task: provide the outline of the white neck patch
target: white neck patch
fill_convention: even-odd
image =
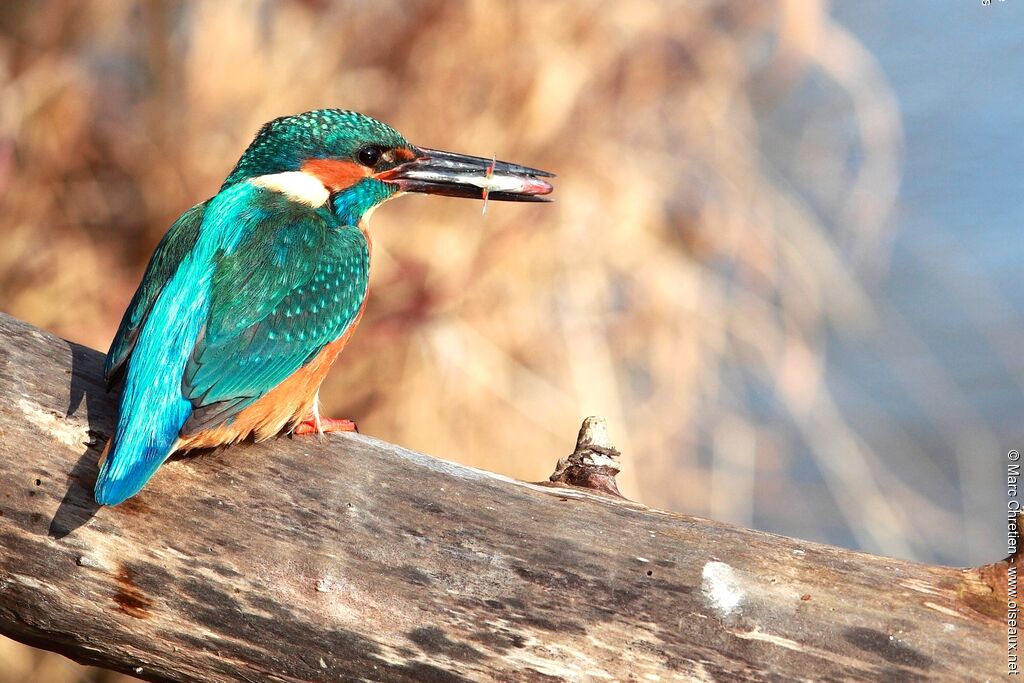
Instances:
[[[283,193],[293,200],[301,202],[315,208],[322,206],[326,203],[331,194],[319,179],[312,175],[301,171],[292,171],[260,176],[249,181],[254,185]]]

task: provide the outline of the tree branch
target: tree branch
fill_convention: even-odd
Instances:
[[[362,435],[332,435],[325,441],[283,438],[175,460],[166,464],[140,495],[114,508],[97,508],[91,498],[98,454],[111,431],[114,402],[101,386],[99,354],[0,315],[0,634],[152,681],[423,681],[928,679],[958,681],[1001,677],[1006,671],[1006,561],[965,571],[876,557],[660,511],[571,485],[592,480],[585,467],[597,466],[604,491],[620,465],[613,446],[592,439],[561,467],[560,484],[528,484],[436,459]]]

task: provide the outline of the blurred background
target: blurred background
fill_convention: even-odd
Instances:
[[[406,197],[375,214],[371,294],[364,322],[322,391],[327,414],[356,418],[363,432],[424,452],[527,480],[545,480],[587,414],[604,415],[624,456],[623,492],[646,505],[903,558],[959,565],[987,563],[1003,557],[1005,452],[1024,443],[1024,290],[1018,284],[1021,257],[1024,59],[1021,2],[902,3],[798,0],[756,3],[533,2],[245,1],[9,0],[0,6],[0,309],[71,340],[105,350],[158,238],[180,213],[214,192],[262,122],[319,106],[350,108],[384,119],[421,145],[502,158],[558,172],[554,205],[492,204],[485,217],[475,201]],[[0,683],[123,679],[0,639]]]

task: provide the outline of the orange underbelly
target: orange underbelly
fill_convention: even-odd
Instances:
[[[328,345],[312,360],[253,404],[242,411],[228,424],[193,434],[181,436],[174,450],[187,450],[201,448],[209,448],[241,441],[251,435],[258,441],[266,439],[311,417],[318,390],[334,362],[345,346],[360,321],[362,314],[362,308],[343,336]]]

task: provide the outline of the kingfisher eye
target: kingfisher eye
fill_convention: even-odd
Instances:
[[[357,158],[360,164],[370,167],[374,167],[380,160],[382,153],[381,148],[374,146],[367,146],[360,149],[357,153]]]

